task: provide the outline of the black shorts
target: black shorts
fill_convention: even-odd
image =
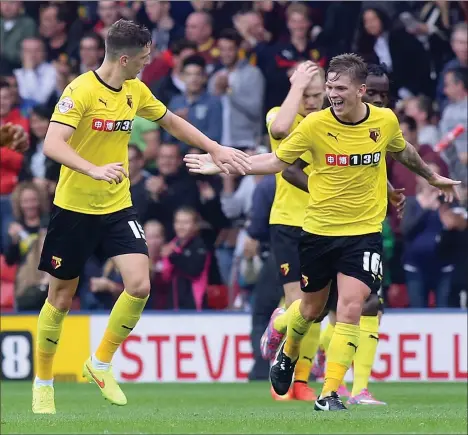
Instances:
[[[382,278],[382,266],[381,262],[382,250],[382,233],[376,233],[354,236],[323,236],[302,232],[300,248],[301,273],[303,277],[301,281],[301,289],[306,292],[316,292],[327,286],[335,277],[338,272],[356,278],[368,286],[374,294],[380,289]]]
[[[148,250],[142,227],[139,223],[136,211],[131,207],[112,213],[104,215],[92,215],[75,212],[63,209],[54,205],[52,211],[39,265],[39,269],[47,272],[56,278],[65,280],[74,279],[80,275],[87,260],[94,254],[103,262],[109,258],[124,254],[139,253],[148,255]]]
[[[271,249],[279,279],[281,285],[300,281],[301,277],[300,267],[299,246],[301,238],[302,229],[299,227],[275,224],[270,226]]]

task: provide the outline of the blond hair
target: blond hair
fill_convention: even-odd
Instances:
[[[38,198],[39,202],[39,209],[38,211],[41,216],[47,213],[48,211],[47,193],[42,190],[34,183],[29,181],[25,181],[18,184],[15,188],[12,194],[11,198],[11,202],[14,216],[18,220],[22,220],[23,216],[20,203],[23,192],[27,190],[31,190],[35,192]]]

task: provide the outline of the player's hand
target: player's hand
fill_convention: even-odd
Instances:
[[[311,61],[307,61],[300,64],[294,72],[290,78],[290,83],[295,86],[299,87],[300,89],[305,90],[308,86],[315,75],[318,74],[319,70],[316,64]]]
[[[22,152],[26,151],[29,146],[29,142],[28,135],[20,125],[15,125],[8,123],[0,127],[0,147],[7,147],[15,151]]]
[[[128,174],[123,165],[123,163],[112,163],[102,166],[97,166],[91,169],[88,174],[91,177],[96,180],[101,180],[106,181],[110,184],[118,184],[122,182],[126,178],[128,178]]]
[[[398,218],[401,219],[403,216],[404,210],[406,203],[406,196],[402,193],[406,190],[403,188],[399,188],[401,189],[393,189],[393,191],[388,190],[388,199],[392,206],[396,208]]]
[[[439,189],[439,195],[443,195],[446,202],[452,202],[454,198],[458,199],[458,194],[455,188],[455,186],[461,185],[461,181],[456,181],[449,178],[444,177],[438,174],[434,173],[432,177],[427,180],[429,184]]]
[[[210,154],[187,154],[184,158],[184,162],[191,173],[206,175],[213,175],[221,173],[223,171],[214,163]]]
[[[245,175],[251,168],[250,160],[250,156],[244,152],[234,148],[218,145],[217,146],[214,151],[210,153],[212,158],[213,163],[219,167],[221,171],[227,174],[230,173],[227,164],[233,167],[239,174]]]

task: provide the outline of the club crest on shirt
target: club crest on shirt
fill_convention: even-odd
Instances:
[[[290,266],[289,263],[283,263],[285,264],[281,264],[280,268],[283,276],[287,276],[288,275],[290,270]]]
[[[127,104],[132,110],[133,106],[132,95],[126,95],[127,100]]]
[[[369,131],[369,137],[375,142],[377,142],[380,138],[381,137],[380,128],[370,128]]]

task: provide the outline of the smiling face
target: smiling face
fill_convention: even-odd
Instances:
[[[336,115],[342,117],[346,117],[356,109],[366,91],[366,85],[352,80],[350,76],[344,73],[329,72],[327,77],[326,88],[327,97]]]

